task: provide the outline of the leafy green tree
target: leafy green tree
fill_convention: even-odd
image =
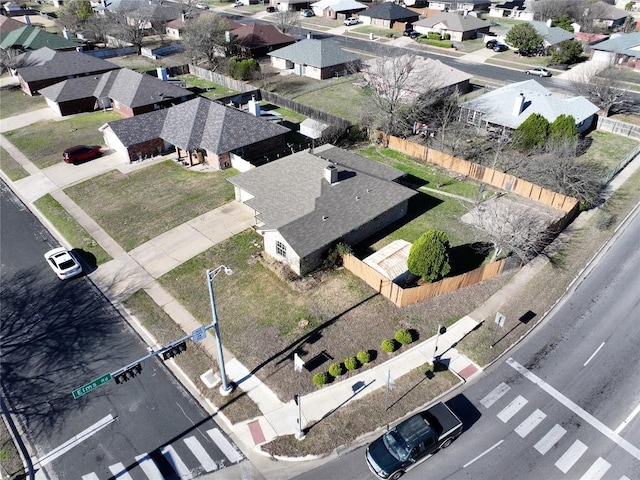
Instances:
[[[251,79],[255,72],[259,72],[260,67],[257,61],[253,58],[245,59],[241,59],[238,57],[231,57],[227,64],[227,73],[235,79],[247,80]]]
[[[421,277],[428,282],[433,282],[443,277],[449,273],[451,269],[449,261],[449,250],[450,246],[448,238],[445,232],[437,230],[428,230],[417,240],[412,245],[407,261],[409,271],[413,274]]]
[[[525,152],[530,152],[543,146],[547,138],[549,130],[549,122],[541,114],[533,113],[524,121],[520,125],[515,131],[513,137],[513,142],[518,149]]]
[[[73,30],[77,29],[88,20],[94,16],[93,9],[89,0],[70,0],[69,2],[65,2],[60,11],[59,16],[64,25]]]
[[[506,38],[506,42],[512,45],[518,49],[520,53],[525,54],[525,55],[537,49],[542,44],[543,40],[542,36],[538,33],[532,25],[528,23],[520,23],[512,27],[507,34]]]
[[[573,64],[578,62],[583,55],[582,45],[578,41],[572,40],[566,40],[562,42],[552,51],[551,58],[552,63],[556,63]]]
[[[573,140],[577,138],[578,134],[578,128],[574,117],[570,115],[560,114],[549,126],[549,140],[557,140],[566,139]]]
[[[571,17],[565,13],[560,16],[554,17],[552,18],[553,26],[558,27],[573,33],[574,31],[572,24],[573,23]]]

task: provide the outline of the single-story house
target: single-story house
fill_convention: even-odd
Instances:
[[[491,0],[437,0],[435,1],[431,0],[429,3],[429,9],[442,11],[465,12],[483,10],[488,10],[491,5]]]
[[[0,15],[0,34],[6,34],[11,31],[19,29],[24,27],[25,23],[3,15]]]
[[[316,16],[343,20],[367,9],[365,4],[352,0],[321,0],[311,4],[311,8]]]
[[[364,81],[375,91],[384,96],[386,88],[379,88],[377,84],[381,77],[399,79],[402,86],[401,92],[396,92],[399,100],[406,104],[411,104],[424,95],[432,95],[436,92],[445,91],[452,91],[457,87],[460,93],[467,93],[470,89],[470,81],[472,75],[444,64],[440,61],[428,58],[409,55],[404,55],[395,58],[378,57],[367,60],[363,65],[362,72]]]
[[[108,108],[112,108],[126,117],[137,115],[172,106],[190,99],[196,96],[193,92],[175,85],[168,83],[148,74],[143,74],[124,68],[99,75],[93,75],[69,79],[39,90],[40,94],[45,98],[48,106],[62,116]]]
[[[273,258],[287,265],[298,275],[304,275],[320,267],[328,251],[340,241],[354,246],[407,214],[408,201],[418,193],[395,182],[405,174],[396,169],[365,158],[348,151],[327,144],[312,151],[302,151],[264,165],[228,179],[235,187],[235,199],[256,210],[256,231],[263,236],[264,251]]]
[[[526,21],[530,21],[534,20],[535,13],[533,9],[529,7],[527,0],[510,0],[505,2],[491,5],[488,16],[498,18],[508,18]]]
[[[119,69],[119,66],[87,54],[74,51],[58,51],[45,47],[34,51],[30,51],[16,57],[16,64],[26,66],[16,68],[16,74],[19,78],[22,90],[33,97],[39,90],[67,79],[84,76],[101,74],[113,70]]]
[[[230,32],[233,37],[233,42],[232,49],[235,55],[250,58],[264,57],[270,52],[287,46],[295,43],[297,39],[289,35],[284,34],[272,24],[265,24],[251,23],[234,29]]]
[[[384,2],[359,13],[358,18],[362,21],[364,25],[370,25],[382,28],[402,30],[406,29],[407,24],[412,24],[418,21],[420,17],[418,13],[409,9],[403,7],[392,2]]]
[[[574,116],[579,132],[584,132],[592,126],[599,108],[582,96],[567,98],[554,95],[534,79],[522,82],[514,83],[494,90],[461,104],[460,120],[481,128],[499,128],[504,133],[514,130],[533,113],[540,114],[551,123],[561,114]]]
[[[602,1],[599,1],[589,5],[585,8],[588,8],[595,12],[597,18],[594,19],[594,25],[600,25],[607,28],[615,29],[624,25],[627,17],[630,16],[630,12],[613,6]]]
[[[201,10],[197,11],[192,10],[188,13],[183,14],[178,18],[167,22],[165,26],[167,37],[178,40],[182,38],[183,33],[186,27],[190,22],[195,21],[202,15],[213,15],[216,13]],[[243,24],[227,18],[227,21],[231,30],[242,27]]]
[[[422,34],[427,34],[430,32],[435,32],[441,35],[449,34],[452,41],[461,41],[479,38],[490,32],[491,23],[472,15],[465,15],[454,12],[443,12],[428,18],[423,19],[413,24],[413,29]]]
[[[59,51],[75,51],[80,44],[79,41],[68,39],[63,36],[48,32],[39,28],[22,24],[24,25],[20,28],[6,33],[0,33],[0,49],[16,54],[20,54],[27,51],[31,51],[46,47]]]
[[[308,8],[312,2],[311,0],[269,0],[269,5],[274,7],[279,11],[299,11]]]
[[[594,44],[590,46],[590,59],[599,62],[607,62],[612,65],[622,66],[634,69],[640,71],[640,32],[633,32],[629,33],[618,33],[614,34],[607,40]]]
[[[576,36],[572,33],[562,28],[553,26],[552,22],[550,19],[545,22],[537,21],[533,21],[529,22],[543,38],[543,45],[546,47],[551,47],[557,45],[562,42],[568,40],[573,40]]]
[[[314,39],[308,38],[269,53],[273,67],[282,70],[293,70],[295,74],[321,80],[359,70],[360,58],[354,54],[344,50],[332,39]]]
[[[252,168],[251,162],[260,163],[268,153],[285,149],[285,136],[289,129],[277,124],[260,119],[250,113],[209,100],[201,96],[191,100],[172,107],[108,123],[100,127],[106,144],[130,161],[153,156],[169,151],[174,147],[178,152],[178,159],[186,151],[189,164],[205,162],[217,169],[224,169],[232,166],[241,171]]]

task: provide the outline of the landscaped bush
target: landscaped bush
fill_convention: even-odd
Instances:
[[[321,372],[316,374],[315,374],[312,379],[313,383],[318,386],[322,386],[328,382],[328,376],[327,372]]]
[[[349,357],[344,360],[344,364],[347,370],[351,371],[355,370],[359,367],[359,363],[358,359],[354,356],[350,357]]]
[[[370,353],[366,350],[360,350],[356,355],[357,360],[364,365],[365,364],[369,363],[371,359],[371,357]]]
[[[405,329],[399,329],[395,334],[395,340],[401,344],[401,345],[405,345],[411,343],[413,340],[412,333]]]
[[[428,40],[441,40],[441,37],[439,33],[435,32],[428,32],[427,35]]]
[[[384,339],[381,345],[381,349],[387,353],[391,353],[395,351],[397,347],[397,342],[393,339]]]
[[[427,39],[427,40],[423,42],[429,45],[444,48],[451,48],[453,47],[453,43],[449,41],[431,40]]]
[[[449,33],[445,33],[442,38],[444,40],[449,40],[451,39],[451,35]]]
[[[334,377],[334,378],[339,376],[343,374],[343,369],[341,364],[337,363],[334,363],[329,366],[328,370],[330,375]]]

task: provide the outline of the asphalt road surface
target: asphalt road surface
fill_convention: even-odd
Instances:
[[[570,292],[536,331],[465,389],[445,401],[464,421],[465,431],[451,447],[438,453],[406,474],[402,479],[545,480],[561,479],[600,480],[631,480],[640,478],[640,352],[637,346],[640,335],[640,250],[636,247],[640,234],[640,217],[636,215],[593,267],[575,283]],[[367,469],[362,447],[296,479],[327,480],[376,478]]]
[[[44,262],[43,253],[59,244],[4,184],[0,181],[1,339],[0,370],[3,394],[11,411],[19,420],[38,458],[36,469],[44,470],[50,479],[155,479],[190,478],[246,460],[219,427],[174,378],[160,360],[150,360],[144,363],[142,374],[122,385],[111,381],[74,401],[72,391],[145,355],[147,347],[85,275],[61,282]]]

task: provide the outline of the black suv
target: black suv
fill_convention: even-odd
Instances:
[[[487,49],[494,49],[498,43],[499,42],[495,39],[491,39],[487,41],[485,46],[486,46]]]

